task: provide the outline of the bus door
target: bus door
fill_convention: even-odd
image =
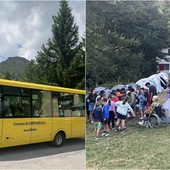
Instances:
[[[50,141],[52,137],[52,119],[51,102],[51,92],[45,91],[36,90],[32,90],[32,112],[33,116],[31,122],[32,131],[31,138],[31,143],[41,142]]]
[[[50,141],[52,136],[52,118],[50,117],[43,117],[39,118],[32,118],[31,125],[32,123],[32,130],[31,139],[31,143],[41,142]],[[45,113],[42,113],[42,117],[43,115]]]
[[[72,130],[71,137],[77,137],[84,136],[85,134],[85,119],[83,110],[75,110],[73,111],[72,112]]]
[[[13,146],[17,145],[28,144],[30,143],[31,131],[31,126],[30,121],[31,123],[31,119],[30,114],[31,116],[30,109],[30,98],[29,96],[5,95],[3,97],[3,107],[2,111],[3,115],[3,123],[2,142],[2,147]]]

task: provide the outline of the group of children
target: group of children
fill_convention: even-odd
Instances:
[[[148,114],[152,114],[153,111],[155,107],[160,105],[155,87],[149,83],[146,83],[146,87],[147,86],[149,90],[142,88],[138,85],[135,91],[130,85],[127,91],[124,89],[114,91],[107,97],[104,91],[101,91],[99,95],[97,96],[94,89],[92,92],[87,98],[88,105],[89,115],[91,119],[91,123],[94,123],[94,136],[96,140],[100,140],[100,136],[109,136],[109,130],[121,131],[126,129],[126,127],[125,122],[128,116],[130,116],[134,118],[138,113],[139,115],[140,113],[142,121],[138,123],[143,126],[143,118]],[[100,134],[100,130],[103,125],[104,132]]]
[[[119,101],[119,100],[115,93],[114,93],[110,95],[108,99],[106,98],[97,97],[95,106],[94,107],[92,115],[94,123],[94,138],[95,136],[96,140],[99,140],[100,134],[100,130],[103,124],[103,128],[104,130],[101,136],[109,136],[109,131],[111,128],[110,123],[112,123],[112,130],[122,130],[126,129],[125,123],[127,112],[130,110],[133,116],[135,117],[134,111],[133,111],[132,107],[131,107],[128,102],[129,98],[130,97],[126,96],[123,98],[124,99]],[[116,124],[115,126],[115,118],[117,119]],[[116,103],[115,101],[116,99]]]

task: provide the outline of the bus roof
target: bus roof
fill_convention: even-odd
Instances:
[[[10,80],[0,79],[0,85],[2,85],[14,87],[26,88],[31,89],[44,90],[49,91],[64,92],[70,93],[81,94],[85,94],[85,90],[82,90],[67,88],[54,86],[46,85],[32,83],[24,82]]]

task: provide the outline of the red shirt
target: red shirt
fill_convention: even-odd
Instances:
[[[112,100],[114,103],[119,101],[118,97],[114,96],[113,98],[112,96]]]
[[[118,97],[114,96],[115,97],[111,97],[113,98],[111,99],[114,103],[119,101]],[[117,111],[117,107],[115,105],[115,111]]]

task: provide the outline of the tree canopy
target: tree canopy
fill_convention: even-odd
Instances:
[[[131,81],[136,81],[141,78],[146,77],[157,72],[158,63],[157,62],[157,58],[164,58],[164,55],[160,49],[169,47],[170,24],[169,17],[170,13],[169,8],[170,7],[169,2],[159,1],[88,1],[86,9],[87,11],[87,36],[86,40],[87,62],[86,68],[87,82],[94,86],[98,81],[107,82],[118,82],[127,83]]]
[[[38,53],[35,61],[31,61],[29,65],[26,68],[23,76],[23,80],[38,83],[58,85],[64,87],[84,89],[85,87],[85,47],[85,43],[83,39],[79,42],[78,27],[74,20],[74,16],[72,15],[72,11],[67,1],[65,0],[60,0],[60,8],[58,14],[55,16],[53,16],[52,36],[45,45],[43,44],[41,49]]]

